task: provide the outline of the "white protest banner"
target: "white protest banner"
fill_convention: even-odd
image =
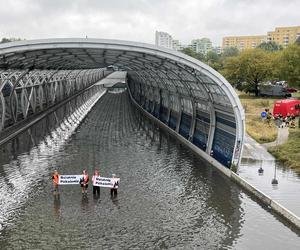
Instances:
[[[82,175],[60,175],[59,178],[59,185],[63,185],[78,184],[80,183],[80,179],[84,176]]]
[[[114,178],[100,177],[96,177],[93,184],[94,186],[105,187],[112,188],[116,188],[116,190],[119,186],[120,180],[120,178]]]

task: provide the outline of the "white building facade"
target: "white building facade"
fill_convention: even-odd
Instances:
[[[156,30],[155,37],[155,45],[158,46],[170,49],[173,49],[173,39],[171,35],[165,32],[157,31]]]
[[[210,51],[212,50],[212,43],[210,39],[208,38],[203,38],[199,39],[196,39],[192,40],[191,45],[191,49],[192,49],[197,53],[201,53],[205,55]]]

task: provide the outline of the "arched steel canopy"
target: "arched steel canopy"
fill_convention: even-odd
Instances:
[[[34,69],[49,70],[70,70],[104,68],[113,65],[128,71],[129,86],[135,99],[150,112],[155,113],[155,102],[159,107],[160,112],[164,112],[163,107],[168,109],[165,113],[165,122],[171,124],[174,117],[176,121],[174,125],[174,129],[196,144],[208,153],[212,152],[214,157],[225,165],[228,160],[238,163],[240,156],[244,134],[244,111],[237,95],[232,87],[223,76],[205,64],[182,53],[147,44],[141,43],[117,40],[91,39],[50,39],[13,42],[0,45],[0,70],[30,70]],[[223,159],[222,154],[229,156]]]

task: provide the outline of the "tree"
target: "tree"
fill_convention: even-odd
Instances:
[[[181,50],[181,52],[192,57],[201,61],[205,61],[205,56],[201,53],[197,53],[193,50],[190,48],[183,48],[185,49]]]
[[[4,38],[6,37],[2,38],[2,41],[1,39],[0,43],[5,43],[15,41],[20,41],[23,39],[19,38]]]
[[[213,51],[209,51],[206,56],[206,58],[205,62],[210,66],[216,70],[219,71],[223,68],[223,59],[220,55]]]
[[[224,48],[223,55],[223,57],[226,57],[224,58],[229,57],[237,56],[239,55],[239,51],[237,47],[226,47],[228,48]]]
[[[293,44],[288,47],[282,51],[278,58],[277,63],[280,78],[287,81],[290,86],[298,87],[299,89],[300,85],[300,46],[296,44]]]
[[[275,51],[282,50],[283,48],[282,46],[278,44],[274,41],[270,41],[268,42],[264,42],[257,46],[257,48],[264,49],[262,50],[269,51]]]
[[[261,49],[251,49],[241,52],[237,57],[230,57],[225,59],[224,66],[223,75],[230,81],[235,84],[239,84],[244,83],[248,86],[250,92],[254,92],[256,96],[259,94],[259,89],[258,87],[260,83],[268,79],[272,76],[273,68],[272,69],[273,64],[272,62],[273,58],[270,53],[265,51]]]

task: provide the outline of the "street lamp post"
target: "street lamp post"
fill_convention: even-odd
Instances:
[[[277,162],[275,159],[275,165],[274,174],[274,178],[273,178],[271,183],[272,185],[276,185],[278,184],[278,180],[276,178]],[[277,133],[278,131],[277,136],[276,143],[276,147],[278,147],[279,132],[279,128],[277,126]]]
[[[273,185],[277,185],[278,184],[278,180],[276,178],[276,171],[277,167],[277,163],[275,160],[275,167],[274,174],[274,178],[272,180],[271,184]]]
[[[262,167],[262,156],[259,158],[261,158],[260,161],[260,168],[258,170],[259,175],[262,175],[264,171],[264,169]]]

